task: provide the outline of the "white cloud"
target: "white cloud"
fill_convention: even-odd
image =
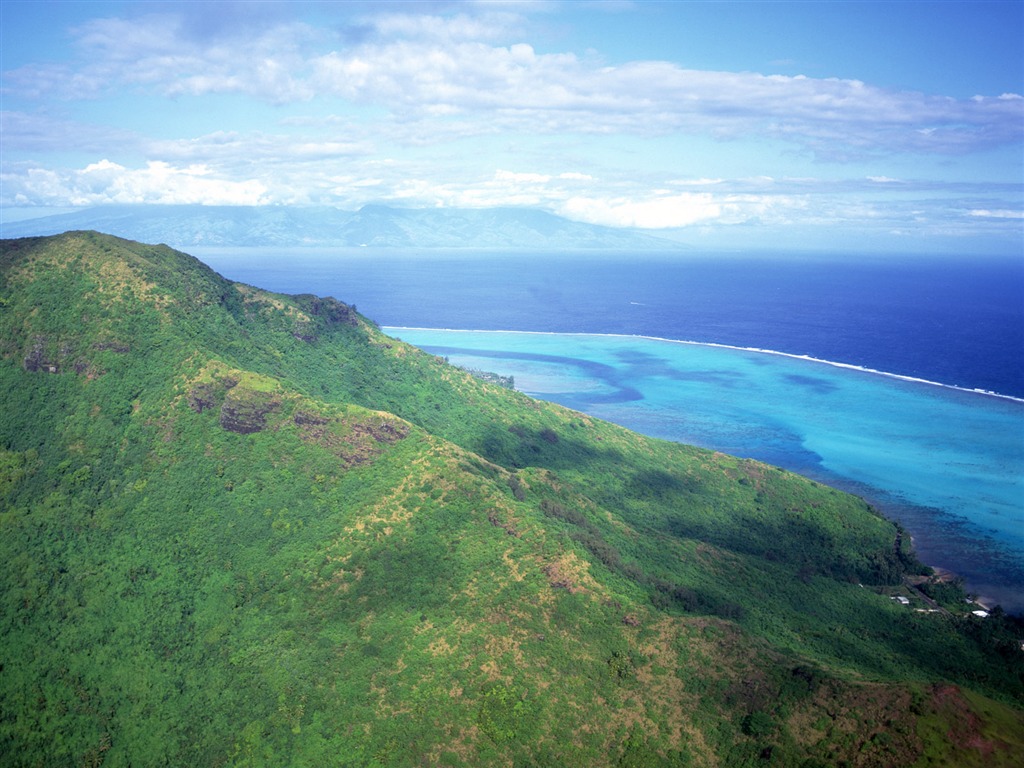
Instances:
[[[722,184],[724,180],[719,178],[698,178],[694,179],[673,179],[666,182],[674,186],[689,187],[697,187],[712,186]]]
[[[329,204],[355,209],[370,199],[418,207],[474,207],[520,206],[543,209],[586,223],[655,230],[687,229],[690,237],[728,229],[756,227],[777,237],[793,231],[834,231],[837,236],[901,231],[914,238],[933,236],[967,238],[980,233],[1018,239],[1024,214],[1017,205],[1019,185],[1009,185],[1004,189],[966,185],[936,186],[934,182],[882,184],[861,178],[842,180],[795,178],[759,179],[692,179],[676,179],[670,184],[647,183],[637,179],[607,179],[572,170],[539,172],[523,167],[516,170],[500,169],[489,174],[450,176],[441,182],[431,168],[390,159],[343,159],[286,165],[268,176],[235,182],[214,164],[151,162],[132,168],[105,158],[68,171],[18,166],[3,174],[3,205],[97,205],[106,203]],[[230,143],[238,137],[221,137]]]
[[[57,151],[63,152],[73,147],[77,150],[101,153],[112,146],[123,147],[136,146],[141,138],[129,131],[113,127],[60,119],[44,114],[34,114],[18,111],[0,111],[0,136],[8,155],[13,148],[33,153]]]
[[[495,180],[499,182],[511,182],[544,183],[551,180],[551,176],[545,174],[533,173],[518,173],[498,169],[495,173]]]
[[[1024,211],[1018,210],[996,209],[998,210],[978,209],[969,210],[969,215],[975,217],[1005,219],[1024,219]]]
[[[514,24],[517,16],[507,13],[490,13],[480,16],[460,14],[450,17],[402,13],[389,13],[376,18],[371,23],[377,35],[384,37],[412,38],[440,42],[451,42],[467,40],[498,40],[507,33],[507,25]]]
[[[216,177],[207,166],[199,165],[175,167],[163,162],[152,161],[142,168],[132,169],[104,159],[78,170],[60,171],[32,168],[17,176],[4,174],[5,198],[20,204],[85,206],[110,203],[123,203],[256,205],[265,202],[266,187],[258,181],[234,181]]]
[[[237,170],[244,166],[290,163],[317,162],[372,155],[373,147],[369,142],[356,140],[338,140],[322,136],[317,137],[258,133],[244,134],[232,131],[219,131],[192,139],[162,140],[146,142],[144,149],[149,156],[215,164],[221,167],[232,167]]]
[[[576,195],[566,200],[558,208],[559,213],[569,218],[602,225],[648,229],[680,228],[706,224],[729,225],[752,223],[785,223],[795,213],[808,208],[807,201],[800,197],[784,194],[760,194],[695,192],[671,193],[661,190],[646,191],[638,190],[631,195],[605,196]]]
[[[666,61],[634,61],[614,66],[569,52],[539,53],[523,39],[519,18],[511,13],[444,16],[394,12],[364,21],[369,32],[345,46],[307,25],[291,22],[198,37],[179,16],[155,14],[134,19],[97,19],[76,30],[80,57],[76,64],[26,67],[6,75],[9,87],[23,96],[57,91],[69,99],[98,94],[106,89],[129,86],[164,95],[239,93],[276,104],[335,99],[382,107],[406,126],[408,135],[447,137],[500,131],[658,134],[697,133],[726,138],[754,135],[800,144],[824,158],[841,159],[878,152],[963,153],[1020,141],[1024,99],[1015,94],[963,99],[884,89],[857,80],[687,69]],[[455,114],[467,118],[455,134],[448,133],[444,122]]]
[[[484,3],[359,4],[364,16],[321,29],[286,20],[291,4],[189,6],[161,4],[184,13],[95,20],[77,29],[66,62],[29,65],[3,75],[4,100],[16,110],[3,113],[3,205],[87,205],[111,202],[165,202],[327,204],[355,208],[370,199],[416,206],[533,206],[592,223],[655,229],[686,227],[693,233],[736,225],[872,228],[906,232],[1020,230],[1021,184],[986,183],[985,173],[1007,177],[986,155],[976,163],[944,156],[1021,145],[1024,99],[1015,92],[964,99],[881,88],[859,80],[688,69],[670,61],[604,62],[596,52],[557,51],[554,35],[534,39],[515,5]],[[142,134],[150,118],[131,116],[132,131],[89,123],[101,114],[120,121],[127,96],[165,120],[156,139]],[[817,161],[869,160],[842,174]],[[407,11],[425,7],[459,12],[448,17]],[[241,11],[275,6],[252,20]],[[929,158],[888,157],[899,153],[919,153]]]
[[[473,40],[442,46],[422,41],[406,39],[373,44],[354,52],[332,52],[313,62],[316,91],[384,105],[415,118],[428,116],[431,109],[442,105],[451,113],[486,112],[502,128],[528,127],[539,132],[572,131],[595,133],[625,131],[636,133],[701,132],[724,138],[754,133],[801,143],[823,155],[884,150],[931,152],[961,152],[1017,139],[1024,105],[1007,99],[960,100],[917,93],[890,91],[849,80],[690,70],[662,61],[637,61],[614,67],[602,66],[567,53],[537,54],[527,45],[493,46]]]
[[[151,14],[132,19],[97,18],[72,31],[80,57],[72,63],[47,63],[31,65],[5,73],[9,92],[40,97],[55,94],[68,99],[94,98],[114,88],[127,87],[169,96],[215,93],[244,93],[272,103],[294,102],[310,98],[314,94],[304,81],[305,51],[321,37],[320,33],[303,23],[285,23],[262,29],[228,29],[226,34],[213,38],[194,35],[182,16],[172,14]]]
[[[681,227],[721,216],[722,208],[711,195],[702,194],[698,195],[689,194],[672,197],[664,197],[647,200],[633,200],[625,198],[611,198],[573,197],[563,204],[561,211],[567,217],[587,222],[613,226],[647,228],[652,229]]]

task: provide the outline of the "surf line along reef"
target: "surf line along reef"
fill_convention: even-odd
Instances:
[[[387,332],[467,367],[488,367],[510,373],[522,391],[610,420],[646,434],[767,461],[859,493],[914,532],[916,547],[926,561],[956,572],[988,603],[1018,613],[1024,606],[1024,490],[1024,477],[1011,468],[1024,465],[1024,443],[1014,436],[1024,433],[1024,405],[1014,398],[996,398],[899,376],[878,375],[858,367],[729,346],[607,334],[557,334],[401,328],[387,327]]]

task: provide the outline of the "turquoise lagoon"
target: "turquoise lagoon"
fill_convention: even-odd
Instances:
[[[632,336],[390,328],[384,331],[460,365],[514,376],[517,389],[647,434],[765,461],[860,494],[910,531],[921,560],[961,575],[970,590],[1014,612],[1024,612],[1024,401],[971,391],[811,359],[763,351]]]

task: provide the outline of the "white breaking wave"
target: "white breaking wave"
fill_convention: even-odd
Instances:
[[[712,342],[674,339],[640,334],[583,333],[535,331],[480,329],[465,329],[398,326],[386,326],[381,329],[387,331],[419,331],[476,334],[511,334],[549,336],[578,336],[598,338],[615,338],[640,339],[667,343],[699,346],[778,356],[820,364],[915,383],[1006,400],[1024,404],[1024,398],[1017,397],[979,388],[973,388],[939,382],[903,374],[883,371],[860,365],[828,360],[806,355],[754,347],[748,347]]]

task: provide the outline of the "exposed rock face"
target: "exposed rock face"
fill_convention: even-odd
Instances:
[[[131,351],[129,345],[114,341],[104,341],[102,342],[97,342],[92,345],[92,349],[99,351],[110,351],[119,354],[125,354]]]
[[[325,319],[329,324],[348,324],[354,326],[358,325],[358,317],[355,307],[346,304],[332,297],[320,297],[309,294],[304,294],[293,297],[301,307],[311,315]]]
[[[304,320],[300,320],[293,323],[292,334],[296,339],[309,343],[315,342],[318,338],[314,327],[311,322]]]
[[[293,420],[298,426],[325,425],[330,420],[317,414],[300,410],[294,413]]]
[[[249,434],[261,431],[266,427],[266,414],[276,410],[280,405],[280,401],[269,393],[255,391],[239,387],[230,389],[220,410],[220,421],[221,427],[229,431],[241,434]]]
[[[33,340],[32,347],[24,358],[23,365],[26,371],[33,372],[44,372],[55,373],[59,372],[59,366],[57,361],[48,359],[46,348],[47,344],[47,339],[43,336],[36,336]]]
[[[31,344],[23,359],[23,367],[28,372],[60,373],[71,371],[79,375],[95,376],[104,372],[88,357],[78,356],[73,341],[66,340],[55,347],[50,338],[44,335],[37,335],[32,338]],[[119,354],[128,354],[131,348],[126,344],[114,341],[94,342],[90,348],[95,351],[109,351]]]
[[[201,413],[205,410],[216,406],[219,398],[219,389],[215,383],[198,383],[190,391],[188,397],[188,401],[191,408],[197,413]]]
[[[383,447],[405,438],[409,432],[409,424],[384,415],[365,418],[328,418],[299,410],[292,419],[301,429],[302,440],[325,447],[339,459],[346,468],[369,462],[383,451]]]

